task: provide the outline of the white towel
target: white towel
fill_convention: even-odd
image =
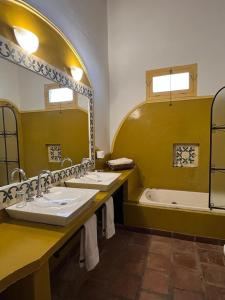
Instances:
[[[103,236],[106,236],[107,239],[110,239],[115,233],[114,214],[114,208],[113,199],[111,196],[106,202],[102,210],[102,228]]]
[[[80,251],[80,267],[84,267],[85,266],[87,270],[88,271],[92,270],[98,264],[99,260],[99,252],[97,238],[97,218],[95,214],[84,224],[84,227],[81,232]]]
[[[124,158],[118,158],[120,159],[110,160],[107,162],[111,165],[118,165],[125,164],[129,164],[133,163],[133,160],[132,159]]]

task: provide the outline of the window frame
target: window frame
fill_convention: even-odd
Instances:
[[[194,64],[193,64],[178,66],[163,68],[151,70],[146,71],[146,100],[149,101],[167,101],[176,100],[180,99],[189,98],[195,96],[197,96],[197,63],[196,63]],[[170,91],[162,92],[153,92],[153,77],[174,74],[184,73],[186,72],[190,73],[189,74],[189,89],[185,90]]]
[[[53,89],[62,88],[59,84],[55,83],[51,83],[49,84],[45,84],[44,87],[45,108],[47,110],[56,110],[69,109],[73,109],[78,107],[78,95],[73,90],[73,99],[72,101],[68,101],[58,102],[53,103],[49,101],[49,90]]]

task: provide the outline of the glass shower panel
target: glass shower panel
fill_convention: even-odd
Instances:
[[[3,134],[4,129],[3,122],[3,110],[0,106],[0,134]]]
[[[0,135],[0,161],[4,161],[6,159],[5,146],[5,141],[4,137]]]
[[[209,206],[212,208],[225,209],[225,86],[216,93],[216,95],[213,100],[211,114],[211,147],[210,152],[211,150],[210,173],[210,201]]]
[[[6,107],[5,109],[4,107],[4,117],[5,129],[6,133],[7,133],[11,134],[12,133],[16,134],[16,127],[17,127],[16,123],[16,119],[14,113],[12,109]]]
[[[212,119],[212,127],[225,127],[225,89],[222,89],[217,95],[213,104]]]
[[[213,130],[212,135],[212,149],[211,164],[212,168],[225,168],[225,131],[223,130]]]
[[[0,108],[0,186],[10,184],[10,176],[12,169],[19,166],[19,160],[18,137],[18,130],[17,126],[16,113],[11,106],[3,105]]]
[[[17,161],[18,159],[18,153],[17,144],[17,140],[16,136],[10,136],[10,135],[6,137],[7,156],[7,160],[10,161]]]
[[[215,207],[221,208],[225,208],[225,172],[216,171],[211,173],[211,204],[212,208]]]
[[[0,162],[0,186],[3,186],[8,184],[7,171],[6,163],[4,163]]]

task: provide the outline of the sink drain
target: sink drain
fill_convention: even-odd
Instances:
[[[177,202],[171,202],[171,204],[177,204]]]

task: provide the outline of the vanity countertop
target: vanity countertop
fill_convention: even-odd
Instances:
[[[0,292],[15,282],[40,269],[59,248],[68,240],[113,193],[127,180],[130,175],[134,173],[134,169],[120,171],[121,175],[113,187],[108,192],[99,192],[90,206],[73,221],[68,225],[64,227],[29,222],[21,221],[9,218],[4,219],[0,225]]]

